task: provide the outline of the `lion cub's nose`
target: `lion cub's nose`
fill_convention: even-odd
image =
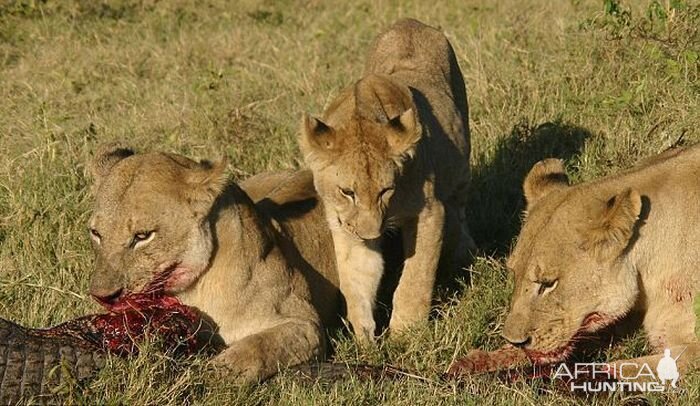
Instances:
[[[97,301],[104,305],[112,305],[116,303],[123,294],[123,288],[118,288],[120,289],[109,291],[92,289],[91,294]]]

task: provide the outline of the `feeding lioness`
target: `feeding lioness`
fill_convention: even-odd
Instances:
[[[671,150],[628,171],[591,182],[570,187],[561,160],[549,159],[535,165],[525,179],[524,190],[527,203],[527,215],[516,245],[507,262],[515,277],[515,289],[502,335],[510,342],[525,349],[530,359],[537,363],[558,362],[567,357],[582,334],[594,332],[614,323],[632,311],[640,312],[649,342],[658,354],[635,360],[654,369],[668,347],[681,368],[700,360],[699,344],[694,332],[696,321],[692,303],[700,287],[700,144],[686,149]]]
[[[324,204],[334,240],[341,289],[347,305],[347,317],[358,337],[363,340],[372,340],[375,330],[373,312],[378,286],[383,273],[383,264],[380,249],[382,235],[387,228],[398,227],[402,231],[405,259],[403,271],[393,298],[393,310],[389,327],[393,330],[400,330],[416,322],[427,319],[441,250],[455,256],[454,263],[462,264],[469,248],[473,245],[464,218],[466,191],[469,180],[469,162],[470,148],[467,100],[464,82],[451,45],[442,33],[415,20],[402,20],[377,37],[367,59],[364,78],[342,90],[320,119],[304,115],[299,143],[306,162],[314,174],[315,186]]]
[[[160,153],[136,154],[131,149],[114,146],[98,153],[92,165],[95,199],[94,213],[90,221],[90,231],[97,258],[89,292],[104,302],[115,301],[127,291],[140,291],[154,276],[166,270],[172,271],[165,284],[166,292],[177,296],[184,304],[195,307],[213,323],[212,330],[227,346],[218,357],[218,361],[237,373],[243,381],[265,378],[275,373],[280,366],[297,364],[324,357],[325,339],[323,326],[331,324],[338,314],[340,298],[331,237],[320,205],[315,196],[310,172],[261,174],[243,183],[244,190],[228,180],[222,164],[197,163],[180,155]]]

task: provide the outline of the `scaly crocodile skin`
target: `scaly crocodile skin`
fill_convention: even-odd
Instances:
[[[33,396],[51,396],[51,390],[57,388],[68,379],[83,380],[104,366],[105,352],[96,349],[93,345],[72,337],[48,337],[32,334],[32,330],[27,329],[6,320],[0,318],[0,404],[13,404]],[[66,370],[70,375],[64,374]]]
[[[148,293],[128,294],[116,304],[109,306],[109,313],[84,316],[47,329],[29,329],[0,318],[0,404],[14,404],[20,400],[38,396],[51,396],[53,390],[69,379],[81,381],[89,377],[103,367],[106,355],[128,356],[138,353],[138,343],[149,337],[154,338],[163,344],[165,350],[180,355],[187,355],[199,350],[200,345],[208,342],[198,343],[199,323],[197,313],[174,298],[150,290]]]

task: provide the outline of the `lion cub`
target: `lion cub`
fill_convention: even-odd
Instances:
[[[428,317],[438,262],[442,250],[455,254],[461,263],[472,243],[464,219],[465,200],[470,171],[469,162],[470,148],[467,99],[464,82],[451,45],[442,33],[415,20],[401,20],[376,39],[367,60],[364,77],[341,92],[319,120],[304,114],[299,142],[306,163],[314,173],[315,186],[324,204],[333,237],[342,293],[347,303],[347,317],[359,339],[372,340],[375,327],[373,309],[383,267],[380,245],[383,232],[392,227],[401,228],[406,261],[393,300],[393,311],[389,328],[399,331]]]
[[[91,294],[105,302],[116,301],[124,291],[139,291],[157,274],[166,270],[173,271],[165,284],[166,292],[176,296],[184,303],[198,309],[213,325],[215,337],[224,342],[226,347],[217,359],[244,381],[252,381],[269,377],[281,366],[298,364],[325,357],[325,327],[334,322],[340,311],[340,297],[331,236],[315,194],[310,172],[261,174],[243,183],[245,190],[230,182],[224,172],[225,164],[198,163],[179,155],[160,153],[136,154],[130,149],[115,146],[98,153],[92,165],[95,202],[90,228],[96,259],[90,290]]]

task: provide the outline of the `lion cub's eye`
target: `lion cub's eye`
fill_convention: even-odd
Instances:
[[[539,286],[538,293],[538,295],[543,295],[550,292],[556,288],[558,284],[558,280],[554,280],[552,281],[542,281],[538,282]]]
[[[90,228],[89,231],[91,237],[95,242],[99,244],[101,241],[101,236],[97,230],[93,228]]]
[[[386,187],[388,188],[384,188],[379,194],[379,198],[380,200],[387,199],[391,198],[394,192],[394,187]]]
[[[351,189],[343,188],[339,188],[340,193],[347,198],[353,201],[355,200],[355,193]]]
[[[131,246],[133,248],[137,248],[149,242],[153,239],[155,235],[155,231],[146,231],[144,232],[139,232],[135,234],[132,239]]]

